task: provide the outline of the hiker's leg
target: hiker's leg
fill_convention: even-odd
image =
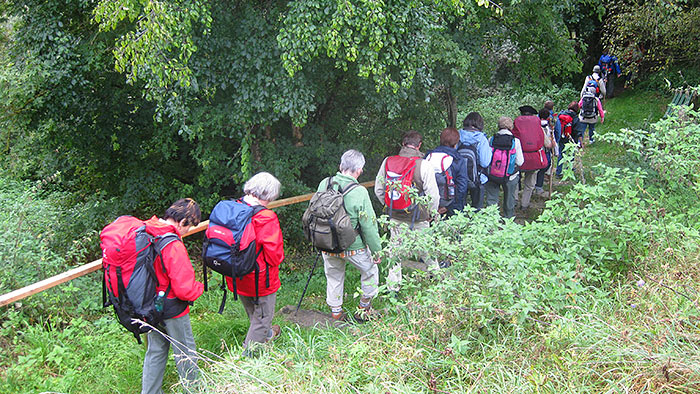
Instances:
[[[198,377],[199,371],[197,363],[196,347],[191,326],[190,316],[187,314],[178,318],[170,319],[165,320],[167,334],[171,337],[172,341],[173,354],[177,370],[182,383],[185,388],[185,392],[189,392],[193,389]]]
[[[517,192],[518,182],[517,176],[516,179],[510,180],[506,182],[503,186],[504,190],[504,216],[507,218],[511,218],[515,216],[515,196]]]
[[[485,189],[485,185],[483,184],[479,184],[478,189],[476,192],[477,202],[472,206],[478,210],[482,209],[484,205]]]
[[[362,297],[366,299],[370,299],[376,296],[378,289],[379,279],[378,268],[372,259],[371,255],[367,249],[365,249],[357,254],[348,258],[353,265],[361,272],[361,283]]]
[[[324,267],[327,282],[326,301],[327,305],[333,310],[341,307],[343,302],[345,271],[345,259],[339,257],[331,256],[323,253]]]
[[[591,123],[590,125],[589,123],[589,141],[592,142],[593,142],[593,140],[595,129],[595,123]]]
[[[521,197],[521,207],[526,210],[529,207],[532,194],[534,190],[535,185],[538,171],[528,171],[520,173],[523,178],[523,189]]]
[[[563,138],[562,138],[559,143],[559,152],[558,161],[556,169],[556,175],[558,176],[562,176],[563,164],[563,155],[564,147]]]
[[[399,291],[402,278],[402,262],[399,260],[388,269],[386,280],[388,290],[393,291]],[[400,245],[403,237],[403,233],[408,230],[408,225],[392,218],[390,221],[390,245]]]
[[[437,260],[431,256],[424,250],[419,250],[416,252],[423,261],[427,266],[428,271],[432,270],[439,269],[439,265]],[[414,226],[414,231],[420,231],[426,229],[430,227],[429,221],[423,221],[421,222],[416,222]]]
[[[552,154],[551,151],[547,150],[544,152],[546,153],[547,161],[547,165],[546,167],[542,169],[537,171],[537,173],[535,187],[540,189],[543,187],[544,183],[544,178],[548,171],[551,167]]]
[[[258,302],[256,306],[255,301],[255,297],[239,296],[249,318],[250,322],[250,326],[244,341],[244,347],[247,348],[253,343],[265,343],[269,337],[271,326],[271,322],[274,314],[276,299],[276,293],[258,297]]]
[[[499,185],[490,181],[483,185],[485,190],[485,206],[489,206],[498,204],[499,195],[500,187]]]
[[[144,358],[142,378],[142,394],[159,394],[163,393],[162,386],[163,378],[170,346],[170,342],[159,332],[154,330],[147,334],[147,350]]]

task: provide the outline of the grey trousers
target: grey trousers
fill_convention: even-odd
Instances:
[[[165,333],[169,338],[164,337],[160,332],[153,330],[147,334],[147,350],[143,364],[142,387],[142,394],[163,394],[162,386],[163,378],[171,342],[172,340],[174,358],[178,373],[186,392],[190,392],[189,388],[196,384],[199,372],[195,350],[195,344],[192,331],[189,314],[180,317],[165,320]]]
[[[525,171],[520,173],[523,178],[523,188],[521,197],[520,201],[522,209],[525,209],[529,207],[532,194],[534,190],[537,178],[538,169],[533,171]]]
[[[255,303],[255,297],[251,297],[239,295],[238,296],[242,303],[250,321],[250,326],[244,341],[244,347],[247,348],[251,342],[258,343],[264,343],[271,338],[271,323],[274,316],[276,300],[276,292],[268,295],[259,297],[257,305]]]
[[[515,198],[517,191],[518,181],[518,177],[515,177],[515,179],[507,181],[504,185],[500,185],[491,181],[486,183],[486,206],[498,204],[500,188],[502,187],[504,192],[503,207],[504,217],[511,218],[515,216]]]

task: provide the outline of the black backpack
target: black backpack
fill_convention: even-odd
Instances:
[[[457,150],[460,155],[465,159],[466,163],[468,183],[468,188],[472,189],[480,185],[480,168],[478,164],[478,153],[475,145],[468,145],[460,143]]]
[[[596,98],[594,94],[590,92],[586,92],[583,96],[582,101],[582,117],[585,119],[591,119],[596,118],[598,112],[596,102]]]

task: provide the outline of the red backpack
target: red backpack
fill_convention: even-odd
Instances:
[[[513,135],[520,140],[521,145],[524,157],[524,163],[519,169],[525,171],[542,169],[546,167],[548,163],[544,149],[544,133],[538,116],[530,115],[518,116],[514,121]]]
[[[573,127],[573,119],[570,115],[563,113],[557,115],[561,125],[561,137],[570,139],[572,135]]]
[[[163,311],[156,308],[156,288],[158,284],[154,264],[157,257],[161,256],[162,250],[171,243],[181,239],[174,233],[168,233],[158,236],[154,236],[148,233],[144,222],[132,216],[121,216],[104,228],[100,234],[101,246],[103,253],[102,265],[104,270],[103,293],[104,307],[112,304],[120,324],[132,333],[140,344],[140,334],[148,332],[154,327],[162,324]],[[148,323],[152,327],[147,327],[135,319]],[[167,272],[161,258],[162,270]],[[170,289],[170,285],[165,292],[166,299]]]
[[[389,215],[394,210],[405,210],[414,208],[408,192],[412,185],[418,157],[404,157],[396,155],[387,158],[385,166],[385,190],[384,201],[389,210]]]

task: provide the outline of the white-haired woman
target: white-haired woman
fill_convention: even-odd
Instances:
[[[259,267],[258,284],[258,301],[255,303],[256,291],[256,282],[255,271],[237,280],[236,289],[250,321],[250,326],[243,345],[248,349],[252,343],[263,343],[275,338],[280,332],[280,326],[271,324],[275,312],[276,292],[280,288],[279,271],[279,264],[284,260],[283,240],[278,217],[274,212],[268,209],[262,209],[252,217],[252,224],[256,233],[255,240],[258,250],[262,249],[257,259]],[[241,200],[248,205],[265,207],[279,196],[281,184],[271,173],[261,172],[250,178],[244,185],[244,195]],[[232,278],[227,278],[229,290],[233,291]]]

